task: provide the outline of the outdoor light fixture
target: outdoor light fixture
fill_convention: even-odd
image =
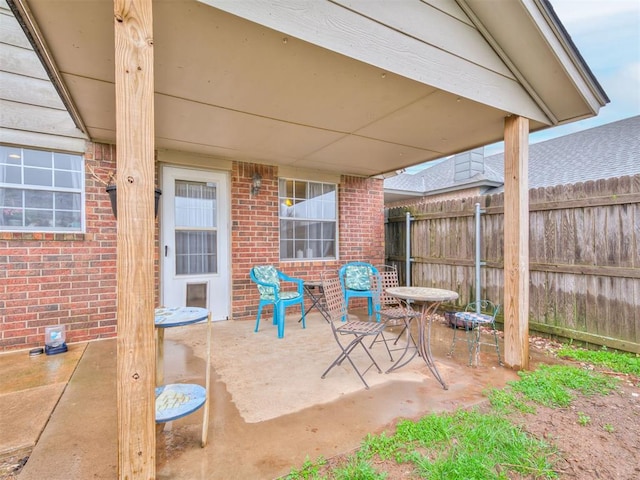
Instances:
[[[115,184],[110,184],[106,186],[106,191],[109,195],[110,200],[113,214],[117,220],[117,188]],[[159,199],[162,193],[160,189],[157,188],[154,190],[155,194],[155,200],[154,207],[155,215],[157,218],[159,206]]]
[[[262,184],[262,177],[258,172],[254,173],[252,179],[251,194],[254,196],[258,194],[261,188]]]

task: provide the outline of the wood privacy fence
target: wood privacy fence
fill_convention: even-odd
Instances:
[[[530,190],[530,232],[529,236],[530,282],[529,324],[532,331],[640,354],[640,175]],[[456,290],[461,297],[453,308],[461,308],[475,297],[475,204],[479,203],[485,212],[481,218],[481,260],[485,263],[481,269],[481,297],[503,304],[503,221],[504,194],[495,194],[388,209],[386,228],[386,261],[399,267],[401,283],[405,277],[406,213],[411,214],[411,285],[432,286]]]

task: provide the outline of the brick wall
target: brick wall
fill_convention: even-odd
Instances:
[[[384,263],[384,204],[382,180],[343,176],[338,189],[339,211],[339,261],[279,261],[278,177],[276,167],[243,163],[236,163],[232,170],[232,230],[231,234],[232,252],[232,317],[236,320],[255,320],[259,298],[256,286],[250,279],[249,272],[254,265],[272,264],[290,276],[306,279],[319,279],[321,271],[336,270],[345,262],[359,260],[379,264]],[[250,195],[251,180],[255,171],[262,175],[262,189],[255,198]],[[350,305],[356,307],[365,305],[365,299],[354,299]],[[265,309],[263,315],[271,316],[271,310]],[[292,312],[299,307],[291,307]]]
[[[116,224],[104,183],[116,168],[115,147],[106,145],[90,145],[85,157],[86,171],[86,234],[0,233],[0,309],[2,316],[0,339],[0,351],[31,348],[44,345],[45,326],[66,325],[67,343],[114,337],[116,332]],[[306,279],[318,279],[321,271],[329,269],[337,270],[342,263],[352,260],[366,260],[378,265],[384,261],[384,224],[383,185],[381,180],[344,176],[339,187],[339,261],[279,261],[278,179],[277,167],[234,162],[231,181],[232,318],[236,320],[253,320],[257,311],[258,299],[257,289],[248,276],[252,265],[270,263],[290,275]],[[256,197],[249,194],[254,172],[262,174],[262,189]],[[159,287],[159,247],[156,241],[156,299]],[[350,306],[364,305],[364,300],[356,299]]]
[[[86,216],[87,228],[85,234],[0,233],[0,308],[3,312],[0,340],[0,350],[18,349],[44,345],[45,326],[66,325],[67,342],[77,342],[114,336],[116,329],[116,224],[104,186],[91,174],[90,167],[97,173],[115,171],[115,148],[102,145],[92,145],[85,157],[86,167]]]

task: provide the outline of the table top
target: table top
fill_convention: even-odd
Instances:
[[[449,290],[443,289],[424,287],[392,287],[385,290],[389,295],[406,300],[412,300],[416,302],[439,302],[456,300],[458,297],[458,293]]]
[[[201,407],[206,402],[207,396],[205,388],[196,384],[170,384],[157,387],[155,391],[156,423],[164,423],[181,418],[193,412]]]
[[[156,327],[161,328],[167,328],[181,326],[196,323],[207,319],[209,314],[208,310],[204,308],[194,307],[176,307],[168,308],[163,307],[155,309],[155,318],[154,322]]]

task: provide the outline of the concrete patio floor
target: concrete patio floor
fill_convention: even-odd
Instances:
[[[515,372],[497,365],[494,351],[484,345],[480,367],[468,367],[466,344],[459,345],[453,358],[447,357],[453,330],[438,322],[433,323],[432,348],[436,363],[456,372],[447,379],[449,390],[443,390],[435,380],[423,383],[395,381],[343,396],[332,402],[313,406],[302,411],[255,423],[245,422],[216,371],[212,369],[211,404],[207,447],[201,449],[199,441],[203,410],[166,425],[157,435],[157,479],[276,479],[308,459],[326,458],[355,449],[368,433],[377,433],[390,428],[399,418],[418,418],[425,414],[471,406],[485,400],[482,391],[488,387],[502,387],[506,382],[518,378]],[[0,458],[28,456],[28,461],[18,476],[20,480],[51,479],[117,479],[116,340],[112,339],[70,346],[65,354],[30,358],[26,350],[0,355],[0,426]],[[195,360],[176,359],[181,368],[201,370],[202,366]],[[172,356],[184,355],[181,350],[168,348],[165,352],[165,364],[172,364]],[[318,313],[307,316],[307,322],[326,322]],[[253,329],[253,322],[239,322],[248,329]],[[432,374],[423,365],[426,378]],[[294,369],[296,359],[288,359]],[[320,365],[318,376],[326,366]]]

